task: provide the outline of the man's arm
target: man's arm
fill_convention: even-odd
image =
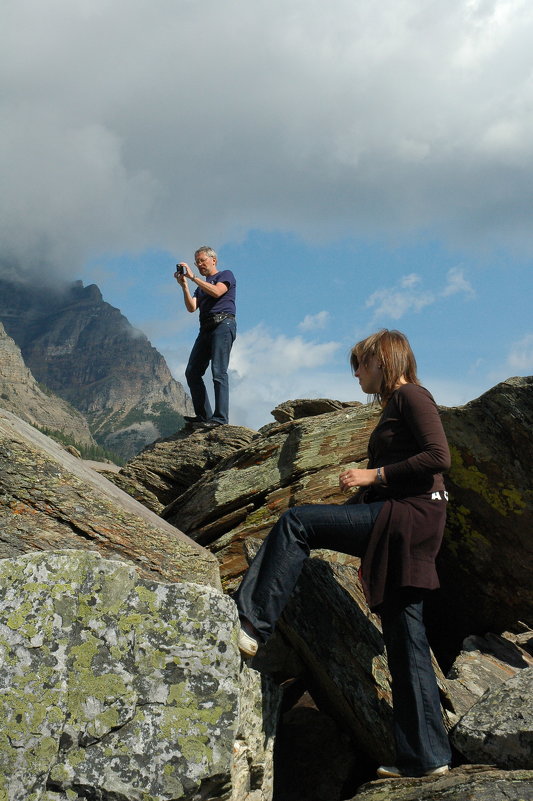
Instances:
[[[177,281],[182,287],[184,295],[184,300],[186,307],[189,312],[193,312],[197,310],[198,306],[197,298],[191,295],[188,285],[187,279],[191,280],[200,288],[213,298],[217,299],[223,295],[228,291],[229,287],[225,282],[219,282],[214,285],[193,274],[188,264],[183,262],[179,265],[185,269],[184,274],[175,273],[175,277]]]
[[[181,287],[183,291],[183,297],[186,309],[191,313],[196,311],[198,307],[197,298],[191,295],[186,275],[175,271],[174,276],[177,282]],[[187,276],[190,274],[190,268],[184,262],[180,265],[187,269]]]

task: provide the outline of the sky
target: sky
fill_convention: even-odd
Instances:
[[[533,6],[525,0],[321,0],[3,0],[0,10],[0,275],[36,283],[78,279],[94,284],[165,357],[175,378],[185,384],[184,368],[198,329],[197,316],[187,313],[173,275],[176,261],[192,263],[197,246],[213,246],[222,269],[232,269],[238,281],[238,331],[230,366],[231,399],[230,422],[257,428],[272,421],[270,410],[290,398],[321,397],[366,401],[348,367],[352,344],[380,328],[398,328],[410,337],[422,380],[442,405],[462,405],[508,377],[533,373],[533,323],[531,319],[533,229]]]

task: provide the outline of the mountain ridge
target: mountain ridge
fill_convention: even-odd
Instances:
[[[192,412],[192,404],[182,385],[173,378],[163,357],[140,330],[134,328],[123,314],[104,300],[98,287],[94,284],[85,287],[81,281],[54,287],[37,286],[0,280],[0,318],[7,333],[20,348],[24,362],[38,382],[68,402],[85,417],[95,441],[126,460],[161,436],[167,436],[183,426],[183,415]]]

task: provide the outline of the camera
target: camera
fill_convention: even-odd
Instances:
[[[186,273],[185,267],[180,264],[176,264],[176,273],[179,275],[185,275]]]

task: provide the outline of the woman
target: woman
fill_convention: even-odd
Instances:
[[[423,594],[439,585],[434,562],[443,536],[447,498],[441,473],[450,467],[449,451],[435,401],[417,379],[415,359],[407,338],[401,332],[382,330],[356,344],[351,353],[351,365],[363,391],[379,402],[384,410],[369,440],[367,469],[345,469],[339,477],[341,491],[359,490],[345,505],[307,505],[288,509],[272,529],[250,567],[235,597],[241,620],[239,647],[244,656],[253,656],[260,643],[268,639],[293,590],[311,548],[326,548],[362,557],[361,577],[368,604],[380,614],[392,682],[394,730],[397,764],[378,768],[379,777],[439,775],[446,772],[452,755],[442,721],[439,695],[423,620]]]

